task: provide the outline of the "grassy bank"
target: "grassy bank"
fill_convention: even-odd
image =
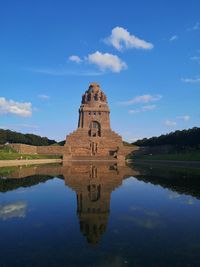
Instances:
[[[183,161],[200,161],[200,150],[194,150],[196,151],[191,151],[179,153],[162,154],[146,155],[136,155],[131,158],[133,159],[150,160],[166,160]]]
[[[34,155],[26,154],[20,154],[18,153],[13,149],[7,146],[2,146],[0,149],[0,160],[23,160],[40,159],[56,159],[61,158],[61,156],[55,155],[44,155],[32,154]]]

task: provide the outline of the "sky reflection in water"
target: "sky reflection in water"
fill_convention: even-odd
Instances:
[[[200,173],[199,169],[170,168],[155,166],[136,165],[129,167],[122,167],[111,165],[78,164],[69,166],[53,165],[33,166],[17,168],[0,168],[0,226],[1,266],[117,266],[200,266],[200,261]]]

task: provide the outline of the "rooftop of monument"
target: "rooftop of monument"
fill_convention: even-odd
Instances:
[[[94,82],[92,83],[90,83],[89,88],[86,92],[89,93],[94,92],[92,93],[97,93],[102,91],[99,84]]]
[[[92,83],[90,83],[89,87],[82,96],[82,102],[80,102],[84,105],[85,104],[95,106],[100,102],[103,104],[107,104],[107,98],[103,91],[101,89],[99,84],[94,82]]]

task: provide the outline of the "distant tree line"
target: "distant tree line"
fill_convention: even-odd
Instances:
[[[25,134],[9,130],[0,129],[0,144],[13,143],[20,143],[29,145],[42,146],[46,146],[51,145],[57,143],[55,140],[51,140],[46,137],[42,137],[37,135],[31,134]]]
[[[152,146],[169,145],[173,145],[177,147],[185,147],[200,148],[200,128],[196,127],[194,127],[194,128],[186,130],[178,130],[174,132],[172,132],[168,134],[162,135],[158,137],[145,138],[137,141],[133,143],[134,145],[143,146]]]
[[[52,176],[44,175],[36,175],[32,176],[29,176],[24,178],[18,179],[0,179],[0,192],[5,192],[9,191],[14,190],[20,187],[30,187],[37,184],[46,182],[46,181],[51,179],[53,178]],[[3,175],[0,172],[0,178],[1,176],[5,177],[7,175],[3,174]]]

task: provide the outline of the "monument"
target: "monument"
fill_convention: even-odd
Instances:
[[[110,111],[106,96],[97,83],[91,83],[88,89],[83,95],[81,104],[79,110],[78,128],[66,137],[66,141],[64,146],[34,146],[22,144],[10,144],[10,146],[18,152],[23,154],[62,155],[64,162],[69,161],[114,161],[119,163],[117,164],[125,164],[125,156],[139,149],[137,146],[124,146],[121,136],[116,133],[111,129],[110,122]]]
[[[106,96],[97,83],[91,83],[87,91],[83,94],[82,99],[81,105],[79,111],[78,129],[69,135],[67,136],[65,145],[64,149],[63,160],[108,160],[124,162],[125,160],[125,155],[132,151],[134,149],[129,147],[124,147],[123,141],[121,136],[116,133],[111,129],[110,122],[110,111]]]

